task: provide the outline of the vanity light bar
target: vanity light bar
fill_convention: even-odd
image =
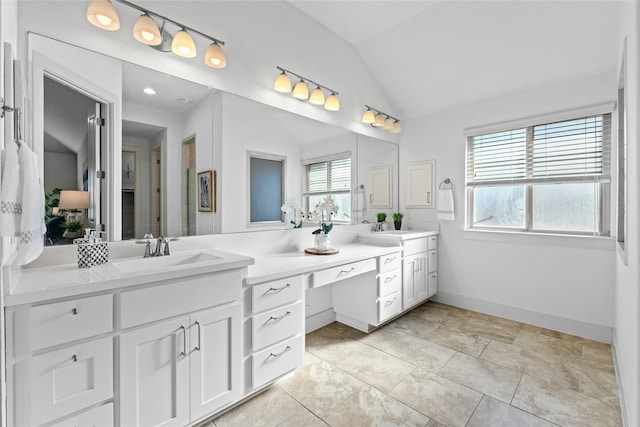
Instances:
[[[293,89],[293,96],[302,101],[309,100],[309,102],[315,105],[324,105],[325,109],[332,111],[339,111],[339,105],[338,92],[324,85],[277,65],[276,67],[281,73],[277,78],[273,88],[279,92],[287,93],[292,91],[291,83],[288,74],[295,76],[300,79]],[[309,96],[308,82],[316,86],[316,87]],[[322,89],[326,90],[330,93],[325,102],[325,97]]]
[[[400,121],[398,118],[394,117],[389,114],[365,104],[366,109],[362,117],[362,123],[369,124],[374,127],[380,127],[393,133],[401,133]],[[386,115],[386,119],[382,117]]]

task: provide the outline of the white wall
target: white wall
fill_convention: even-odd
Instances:
[[[613,309],[614,245],[612,239],[596,241],[579,237],[525,236],[501,235],[464,231],[465,181],[465,140],[463,130],[469,127],[496,123],[586,106],[614,100],[616,95],[616,77],[612,74],[593,76],[410,120],[404,122],[400,148],[400,169],[409,161],[436,159],[436,186],[447,176],[453,181],[456,220],[440,222],[441,237],[439,241],[439,300],[457,305],[604,341],[610,342],[614,316]],[[405,220],[409,226],[436,220],[436,209],[405,209],[404,182],[401,178],[400,208],[406,212]]]
[[[621,18],[619,50],[621,56],[623,41],[627,36],[627,82],[626,86],[627,108],[627,135],[628,141],[627,164],[627,202],[628,216],[626,246],[628,261],[626,265],[618,255],[615,260],[615,290],[614,345],[618,383],[621,393],[621,401],[625,425],[630,427],[640,425],[640,251],[640,207],[639,192],[640,176],[638,172],[640,168],[640,152],[638,145],[640,134],[640,86],[639,82],[640,72],[640,7],[637,1],[624,3]]]
[[[76,159],[76,154],[71,154],[50,152],[44,154],[44,162],[48,171],[44,183],[45,192],[50,192],[53,188],[70,189],[77,190]]]

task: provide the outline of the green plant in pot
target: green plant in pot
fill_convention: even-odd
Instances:
[[[402,225],[403,214],[398,212],[399,213],[393,213],[393,219],[395,230],[400,230]]]
[[[80,236],[81,234],[82,229],[83,225],[80,221],[75,220],[71,220],[66,222],[65,221],[64,227],[66,231],[66,237],[71,238],[75,238]]]
[[[386,221],[387,214],[383,212],[380,212],[376,214],[377,218],[377,222],[382,222]]]

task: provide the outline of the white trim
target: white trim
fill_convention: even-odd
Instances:
[[[627,414],[625,401],[624,384],[622,380],[621,373],[620,363],[617,350],[617,344],[616,331],[614,328],[612,335],[612,341],[611,345],[612,355],[614,365],[614,369],[618,386],[618,392],[619,404],[621,412],[622,420],[622,424],[624,427],[628,427],[629,425]]]
[[[301,160],[301,165],[305,166],[311,164],[329,161],[336,160],[344,159],[348,157],[353,161],[353,155],[352,151],[342,152],[325,156],[321,156],[308,159]]]
[[[323,311],[310,316],[306,317],[305,322],[305,334],[309,333],[328,325],[336,321],[336,314],[332,307]]]
[[[460,295],[442,292],[438,292],[432,300],[445,304],[467,309],[540,327],[590,339],[609,344],[612,339],[612,328],[607,326],[595,324],[515,307],[505,305]]]
[[[467,128],[463,130],[464,136],[467,137],[510,130],[543,124],[572,119],[593,115],[604,114],[608,114],[613,112],[615,107],[615,101],[599,104],[581,108],[562,111],[524,118],[498,123]]]
[[[522,231],[494,230],[467,229],[463,230],[465,239],[472,240],[478,240],[508,243],[536,244],[547,245],[558,247],[579,248],[613,251],[615,250],[616,240],[614,237],[585,235],[544,233],[538,233]]]

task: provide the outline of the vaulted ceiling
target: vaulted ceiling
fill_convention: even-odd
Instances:
[[[291,0],[290,3],[353,45],[368,67],[398,116],[408,118],[567,81],[577,78],[615,72],[620,55],[617,30],[620,2],[613,0],[502,1],[498,0],[386,1],[305,1]]]

